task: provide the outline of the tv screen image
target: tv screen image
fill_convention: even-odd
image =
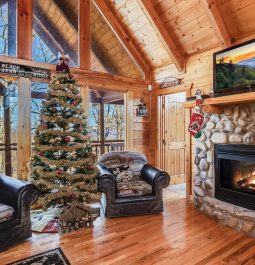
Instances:
[[[247,43],[223,50],[214,54],[214,93],[230,92],[234,93],[235,91],[244,92],[250,91],[253,88],[255,88],[255,40],[254,40]]]

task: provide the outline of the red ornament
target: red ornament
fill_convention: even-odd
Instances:
[[[72,199],[76,198],[75,197],[75,194],[71,194],[70,197]]]
[[[93,170],[94,169],[93,164],[92,166],[91,164],[87,166],[88,171],[89,170]]]
[[[66,136],[64,139],[65,142],[70,142],[71,141],[70,137]]]
[[[48,124],[47,123],[43,123],[42,126],[45,130],[46,129],[48,128]]]
[[[79,127],[80,132],[81,131],[83,130],[83,126],[81,124]]]
[[[77,106],[79,104],[77,100],[74,100],[72,103],[72,105]]]
[[[58,169],[57,172],[58,176],[59,175],[63,174],[63,170],[62,169]]]
[[[43,150],[42,152],[41,150],[39,153],[40,156],[43,156],[44,154]]]

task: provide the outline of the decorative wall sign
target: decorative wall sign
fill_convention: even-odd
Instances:
[[[160,85],[160,88],[164,88],[176,86],[183,84],[183,79],[174,77],[175,76],[170,76],[165,79],[163,81]]]
[[[47,70],[39,68],[21,65],[19,65],[7,63],[0,62],[0,73],[11,75],[19,76],[24,77],[31,77],[49,79],[50,77],[50,72]]]

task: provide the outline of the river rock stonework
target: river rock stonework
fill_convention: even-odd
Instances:
[[[194,168],[194,200],[195,206],[215,220],[224,224],[225,225],[249,234],[255,236],[255,211],[253,211],[237,206],[218,200],[214,196],[214,183],[215,179],[214,174],[214,164],[213,160],[214,150],[214,144],[241,143],[255,143],[255,104],[251,104],[247,105],[238,105],[223,107],[223,114],[219,115],[215,114],[205,114],[205,123],[203,124],[202,137],[196,140]]]

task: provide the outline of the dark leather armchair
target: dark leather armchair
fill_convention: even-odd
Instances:
[[[99,189],[103,192],[101,202],[104,212],[106,217],[112,217],[136,215],[141,215],[145,214],[158,213],[163,211],[162,189],[169,185],[170,177],[167,173],[156,168],[148,164],[146,157],[142,154],[134,152],[111,152],[103,155],[99,160],[98,167],[100,171],[99,184]],[[112,172],[111,168],[112,164],[111,161],[114,161],[115,165],[127,162],[132,165],[135,164],[136,171],[140,171],[140,179],[145,185],[149,185],[151,188],[150,193],[133,196],[132,194],[122,197],[118,190],[119,188],[116,177]],[[135,161],[138,156],[139,166]],[[130,184],[132,187],[132,180]]]
[[[31,228],[30,213],[30,205],[36,201],[38,197],[38,191],[37,187],[27,182],[6,176],[0,176],[0,202],[2,207],[5,206],[10,207],[14,210],[13,215],[10,219],[2,222],[0,222],[0,251],[5,250],[9,246],[20,241],[28,238],[32,236]]]

